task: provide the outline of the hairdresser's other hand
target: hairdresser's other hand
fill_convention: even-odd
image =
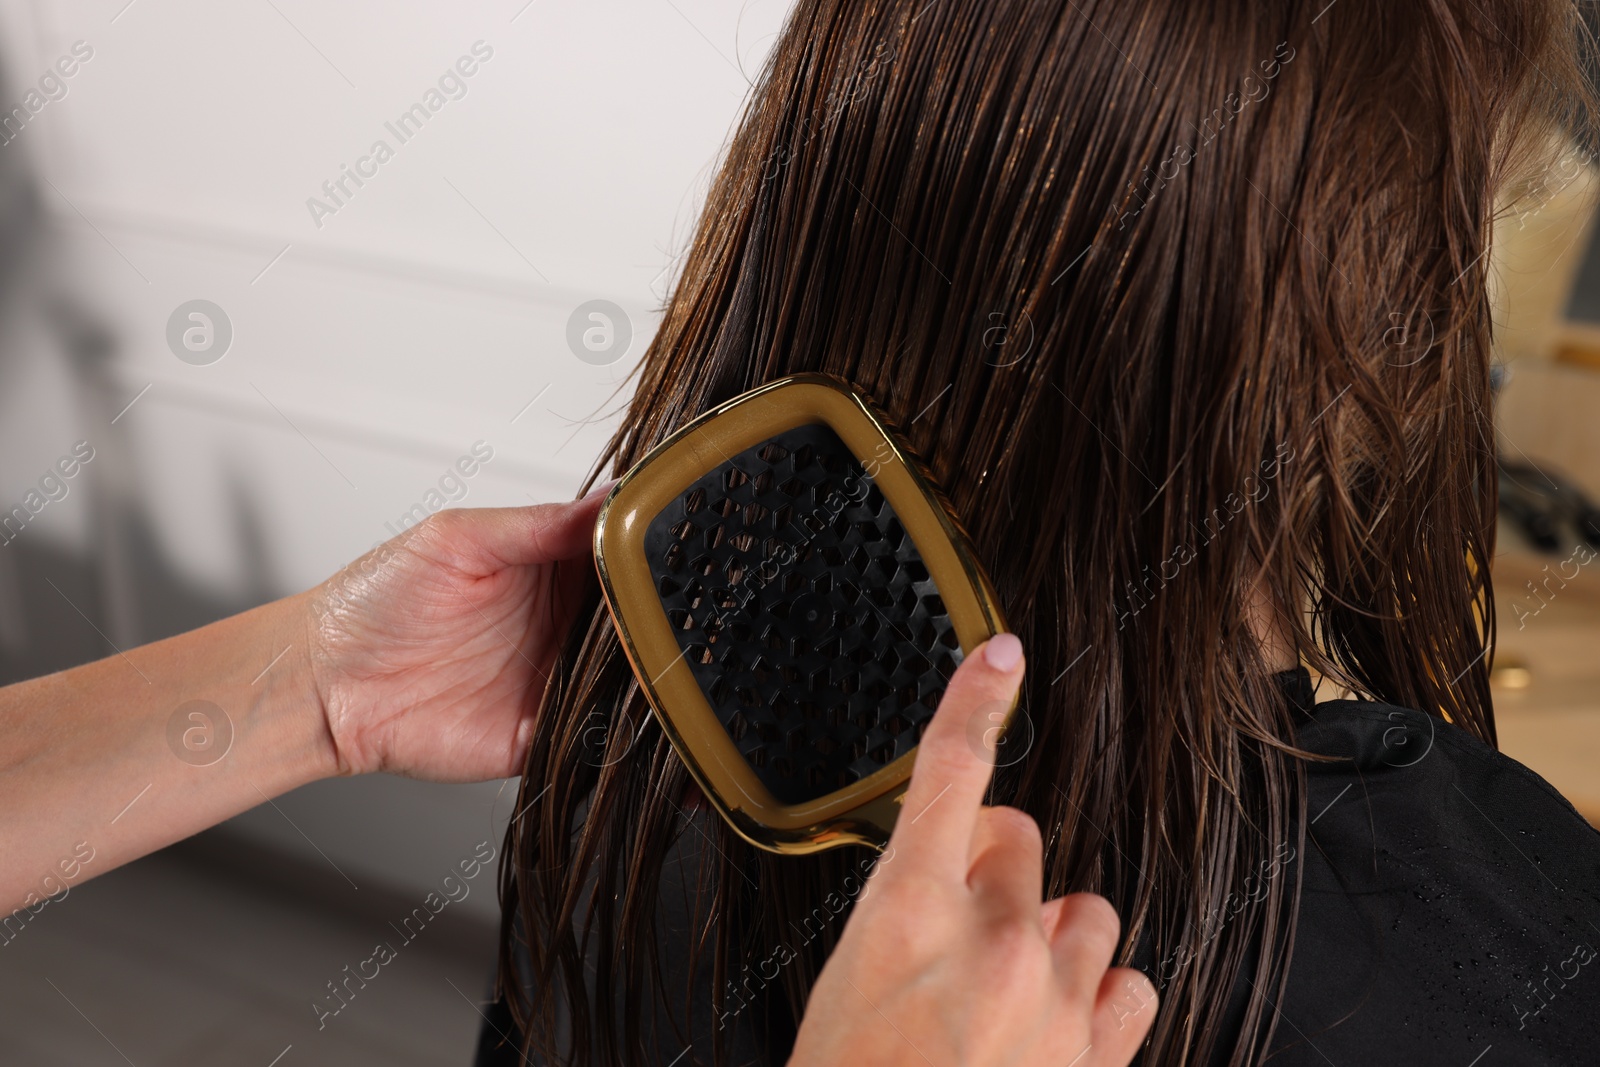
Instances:
[[[1126,1067],[1147,1033],[1157,1007],[1154,987],[1139,971],[1109,967],[1119,939],[1119,918],[1104,898],[1084,893],[1042,902],[1042,845],[1038,824],[1017,809],[982,806],[992,771],[992,713],[1009,705],[1023,674],[1021,647],[1015,636],[1000,635],[965,660],[955,675],[919,747],[913,779],[893,835],[812,992],[788,1067],[830,1067],[846,1063],[916,1067]]]
[[[590,573],[593,526],[604,493],[598,490],[579,501],[518,508],[443,510],[373,550],[314,589],[307,600],[312,669],[339,773],[390,772],[445,782],[477,781],[518,774],[547,677]]]

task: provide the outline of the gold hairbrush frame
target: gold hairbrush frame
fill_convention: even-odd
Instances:
[[[685,658],[659,597],[643,543],[648,525],[692,483],[745,450],[797,427],[821,422],[833,430],[867,470],[917,548],[937,588],[964,656],[1005,627],[997,598],[966,537],[925,472],[896,439],[864,395],[843,380],[820,374],[802,374],[774,381],[723,404],[690,422],[655,448],[626,473],[604,500],[595,529],[595,559],[602,591],[627,658],[658,721],[708,801],[740,836],[760,849],[797,856],[852,843],[882,848],[889,838],[910,779],[916,748],[852,785],[804,803],[786,804],[775,798],[748,765],[707,700]]]

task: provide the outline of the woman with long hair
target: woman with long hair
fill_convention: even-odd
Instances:
[[[1415,855],[1378,870],[1401,845],[1363,834],[1374,819],[1449,828],[1487,802],[1460,786],[1500,769],[1489,688],[1495,489],[1486,257],[1497,198],[1542,162],[1553,131],[1588,119],[1575,7],[1555,0],[1302,0],[1205,4],[1157,0],[799,0],[733,137],[622,423],[599,465],[621,472],[691,418],[761,383],[806,370],[840,376],[875,398],[948,492],[1030,657],[1023,693],[1026,753],[998,768],[989,802],[1019,807],[1043,828],[1046,896],[1090,890],[1114,902],[1126,934],[1117,959],[1145,969],[1161,993],[1145,1063],[1319,1062],[1326,1048],[1366,1049],[1388,1023],[1397,1048],[1422,1031],[1443,1056],[1507,1041],[1524,978],[1572,962],[1564,947],[1463,991],[1461,937],[1512,916],[1479,908],[1418,914],[1428,894],[1493,900],[1495,880],[1551,875],[1551,851],[1517,875],[1482,861],[1463,887]],[[849,849],[796,859],[755,850],[697,802],[690,777],[649,713],[597,592],[591,589],[538,713],[504,868],[502,997],[530,1055],[577,1064],[665,1062],[687,1046],[694,1061],[782,1063],[818,973],[851,914],[838,889],[871,863]],[[1412,910],[1364,941],[1374,916],[1340,911],[1346,897],[1414,895]],[[1545,1020],[1534,1046],[1557,1062],[1589,1022]],[[1562,839],[1596,854],[1590,831],[1553,800]],[[1304,666],[1359,701],[1314,706]],[[1592,867],[1567,902],[1600,922]],[[1403,948],[1411,935],[1443,945],[1444,970]],[[1414,982],[1409,1003],[1382,1003],[1389,981]],[[1492,820],[1469,830],[1471,842],[1507,836]]]

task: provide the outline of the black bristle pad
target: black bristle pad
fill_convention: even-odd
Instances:
[[[658,596],[700,688],[752,770],[779,801],[789,804],[810,801],[849,786],[913,749],[962,657],[957,635],[917,547],[863,465],[829,426],[813,423],[782,433],[732,458],[685,489],[648,525],[643,542]]]

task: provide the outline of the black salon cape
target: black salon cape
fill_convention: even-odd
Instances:
[[[1298,744],[1338,762],[1307,764],[1310,823],[1305,845],[1301,908],[1287,990],[1280,1003],[1270,1065],[1452,1067],[1600,1064],[1600,835],[1541,777],[1448,724],[1416,711],[1363,701],[1310,702],[1310,680],[1302,670],[1282,676],[1291,700],[1303,709]],[[756,1036],[753,1013],[745,1013],[733,1031],[736,1063],[782,1065],[793,1032],[784,1018],[764,1043]],[[662,1046],[652,1065],[708,1063],[711,1019],[697,1018],[693,1050]],[[515,1064],[495,1032],[512,1028],[493,1010],[480,1045],[478,1067]],[[1234,990],[1230,1016],[1237,1027],[1254,975],[1245,974]],[[1159,968],[1142,947],[1134,961],[1156,978]],[[702,835],[684,834],[691,848]],[[696,996],[704,1004],[710,984]]]

